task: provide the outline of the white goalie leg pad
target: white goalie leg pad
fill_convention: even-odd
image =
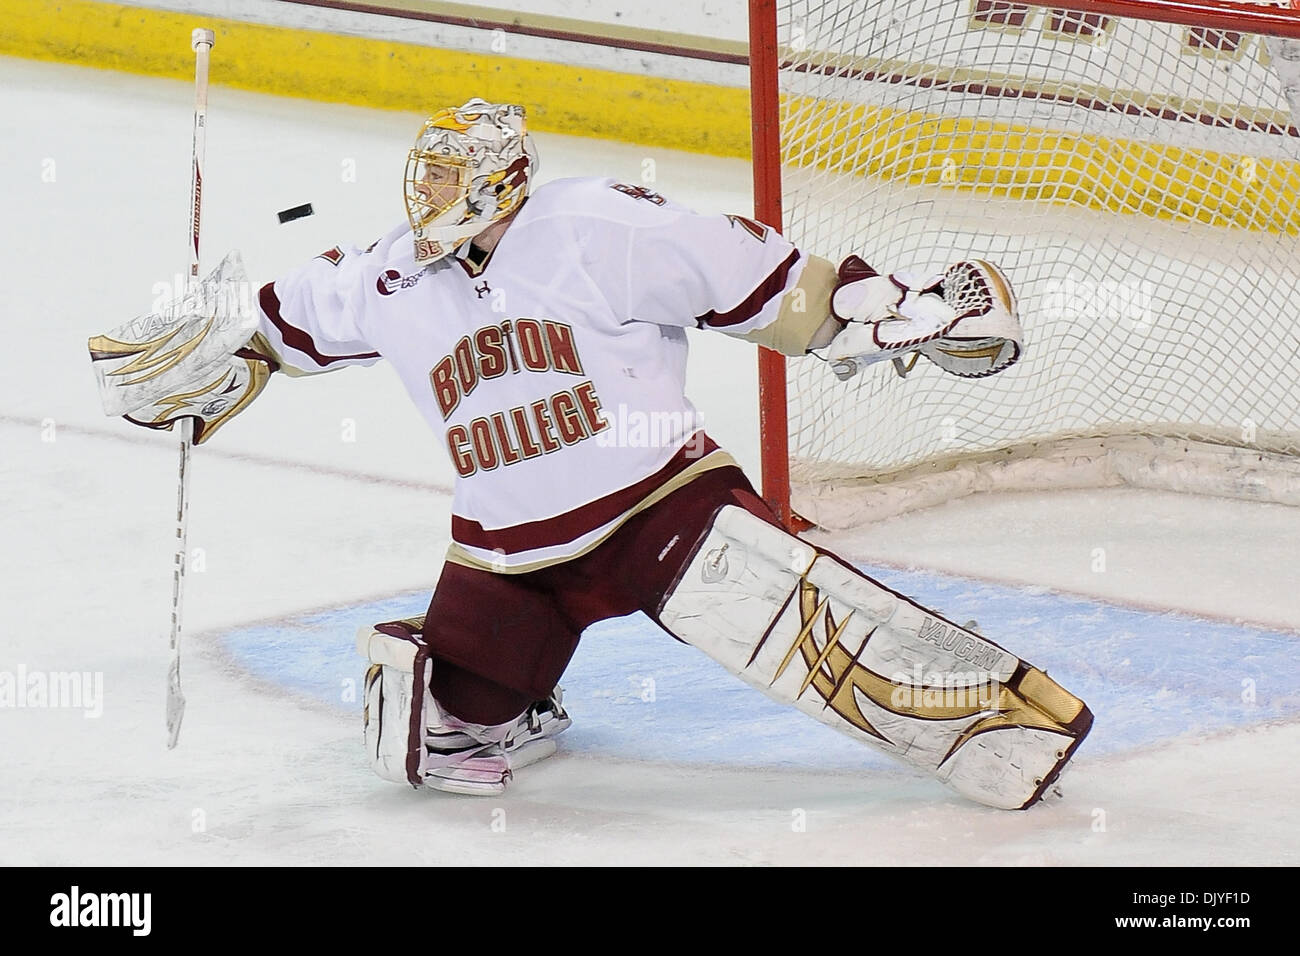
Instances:
[[[659,619],[665,627],[771,697],[794,706],[822,722],[929,771],[967,797],[995,808],[1016,809],[1032,805],[1047,791],[1091,726],[1092,716],[1082,701],[1005,649],[890,590],[737,506],[722,508],[684,571],[661,605]]]
[[[423,785],[427,759],[425,736],[431,697],[428,691],[428,650],[418,632],[400,636],[364,629],[358,633],[358,649],[370,661],[365,680],[363,721],[365,743],[370,766],[380,778],[418,788]]]
[[[495,725],[469,723],[443,711],[428,689],[430,660],[422,636],[423,618],[414,618],[359,631],[357,648],[371,663],[365,682],[365,741],[372,770],[385,780],[459,793],[482,795],[502,793],[516,770],[556,753],[554,737],[572,725],[562,703],[563,690],[557,686],[548,699],[534,702],[516,719]]]

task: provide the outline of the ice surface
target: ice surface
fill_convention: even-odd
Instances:
[[[969,498],[829,542],[894,585],[938,606],[1047,668],[1091,700],[1098,724],[1064,781],[1065,800],[1018,815],[985,809],[764,699],[638,617],[604,623],[589,633],[566,678],[574,724],[554,758],[524,771],[500,800],[410,791],[378,780],[364,765],[354,696],[363,666],[347,652],[355,626],[422,607],[446,546],[451,467],[386,367],[274,383],[244,417],[194,454],[190,540],[202,566],[188,579],[184,671],[189,706],[179,749],[164,750],[163,703],[175,477],[174,441],[100,415],[84,340],[148,308],[183,266],[192,92],[189,84],[0,58],[0,223],[7,342],[0,352],[0,524],[4,626],[0,672],[102,674],[102,716],[74,708],[0,707],[0,863],[129,864],[580,863],[1135,864],[1300,863],[1299,592],[1296,569],[1300,509],[1119,491]],[[400,162],[421,118],[212,89],[204,218],[204,262],[238,245],[254,278],[267,277],[337,242],[366,243],[400,219]],[[701,209],[744,212],[751,207],[746,165],[639,147],[541,136],[542,178],[591,173],[644,181]],[[755,358],[751,346],[714,335],[694,336],[690,388],[714,435],[756,474]],[[310,200],[317,215],[279,226],[276,211]],[[492,830],[495,809],[505,809],[505,832]]]

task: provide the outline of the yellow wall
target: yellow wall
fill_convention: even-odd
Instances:
[[[83,0],[0,0],[0,53],[180,79],[193,78],[194,56],[188,41],[193,27],[206,26],[217,34],[210,72],[211,82],[254,91],[380,108],[426,112],[446,102],[462,102],[472,96],[527,104],[532,129],[613,139],[734,157],[749,156],[749,106],[747,90],[495,55],[442,50],[411,44],[264,25]]]
[[[424,113],[435,106],[476,96],[526,104],[533,129],[738,157],[749,157],[748,90],[496,55],[442,50],[411,44],[218,19],[86,0],[0,0],[0,53],[183,79],[194,76],[190,31],[201,24],[215,30],[217,39],[211,63],[211,82],[261,92]],[[1245,161],[1240,156],[1099,137],[1074,137],[985,120],[955,121],[950,118],[843,104],[822,104],[799,149],[788,154],[788,162],[962,191],[1085,206],[1116,212],[1273,231],[1296,232],[1300,193],[1300,165],[1276,160]]]

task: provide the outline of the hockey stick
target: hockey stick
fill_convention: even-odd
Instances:
[[[171,658],[168,672],[166,706],[167,748],[172,750],[177,745],[186,702],[181,688],[180,669],[180,647],[185,576],[187,564],[188,500],[191,455],[193,444],[193,418],[181,419],[176,527],[177,547],[174,557],[170,644]],[[189,249],[189,270],[186,282],[186,292],[192,291],[199,282],[199,249],[202,194],[202,171],[205,153],[209,56],[215,40],[214,31],[198,28],[192,32],[192,46],[196,55],[196,101],[194,114],[188,245]]]

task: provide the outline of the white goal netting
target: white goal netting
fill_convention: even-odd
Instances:
[[[962,381],[922,361],[905,380],[883,364],[841,384],[816,357],[788,363],[790,466],[795,510],[808,516],[826,490],[952,470],[954,464],[1016,458],[1069,441],[1134,435],[1235,447],[1267,457],[1297,455],[1300,443],[1300,133],[1261,36],[981,0],[804,1],[778,3],[784,231],[798,246],[835,261],[854,251],[883,271],[912,266],[942,267],[972,255],[998,262],[1017,289],[1027,349],[1019,365],[987,380]]]

